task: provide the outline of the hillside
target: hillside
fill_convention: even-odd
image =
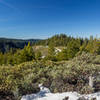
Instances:
[[[14,49],[20,49],[24,48],[24,46],[28,44],[29,41],[32,45],[33,44],[39,41],[39,39],[31,39],[27,40],[21,39],[14,39],[4,38],[0,38],[0,51],[4,53],[4,52],[8,52],[11,48]]]
[[[57,34],[47,39],[42,40],[37,42],[36,45],[46,45],[44,46],[49,45],[53,44],[55,46],[67,46],[68,42],[69,42],[74,39],[75,39],[75,38],[68,36],[64,34]]]
[[[42,83],[44,87],[47,87],[51,92],[54,97],[55,96],[57,95],[53,95],[55,93],[63,94],[63,92],[67,92],[67,93],[75,91],[79,94],[90,94],[98,92],[100,92],[100,42],[98,39],[91,37],[88,39],[74,38],[66,36],[61,34],[62,35],[57,35],[45,40],[26,40],[6,39],[1,39],[1,44],[5,46],[5,47],[9,45],[9,43],[13,50],[14,46],[10,44],[15,44],[28,44],[27,46],[25,45],[23,49],[17,49],[14,53],[12,49],[8,52],[4,53],[0,53],[0,95],[0,100],[6,100],[7,98],[11,98],[8,100],[20,100],[23,95],[33,94],[37,95],[38,94],[40,90],[39,91],[38,85]],[[71,39],[68,41],[69,37]],[[31,100],[33,99],[28,99]]]
[[[43,61],[37,62],[33,61],[29,62],[25,62],[19,65],[11,66],[12,65],[6,66],[0,66],[0,81],[1,79],[0,88],[0,93],[3,95],[0,95],[0,98],[3,98],[5,100],[8,98],[6,97],[13,98],[19,98],[19,99],[8,99],[11,100],[20,100],[20,99],[23,95],[35,93],[39,92],[38,84],[42,83],[45,87],[49,88],[52,93],[57,93],[70,92],[75,91],[81,94],[87,94],[91,93],[98,92],[100,91],[100,79],[98,79],[97,75],[100,70],[100,56],[97,56],[89,54],[83,53],[82,55],[78,56],[71,60],[67,61],[56,62],[48,61]],[[88,78],[91,74],[96,77],[95,79],[93,88],[92,89],[89,85],[89,78]],[[28,99],[31,100],[33,99]],[[0,99],[1,100],[3,99]]]

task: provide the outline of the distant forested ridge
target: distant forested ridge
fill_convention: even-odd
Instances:
[[[29,41],[31,44],[34,44],[40,40],[38,39],[31,39],[27,40],[21,39],[12,39],[4,38],[0,38],[0,52],[4,52],[3,53],[7,52],[11,49],[14,49],[12,50],[17,49],[23,49],[25,45],[27,45]]]

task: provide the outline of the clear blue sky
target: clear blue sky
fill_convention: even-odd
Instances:
[[[100,0],[0,0],[0,37],[17,38],[25,38],[23,39],[30,38],[46,38],[51,36],[55,34],[61,33],[65,33],[69,35],[75,36],[88,37],[91,35],[96,36],[100,36]]]

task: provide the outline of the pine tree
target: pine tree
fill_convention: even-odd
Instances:
[[[35,59],[35,55],[33,49],[30,44],[29,42],[28,45],[24,47],[24,49],[20,52],[20,56],[19,59],[20,57],[20,62],[32,61],[30,60]]]
[[[73,40],[69,42],[67,46],[67,53],[68,59],[73,58],[79,51],[80,45],[80,41],[78,40]]]
[[[62,51],[58,53],[56,57],[58,61],[67,60],[68,60],[67,51],[67,49],[63,49]]]
[[[96,54],[100,54],[100,41],[96,39],[93,40],[92,38],[88,43],[86,47],[86,50],[91,53]]]
[[[53,44],[50,44],[48,50],[48,54],[47,59],[54,61],[56,60],[55,53],[55,49]]]

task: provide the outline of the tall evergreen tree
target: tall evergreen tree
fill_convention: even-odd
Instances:
[[[56,55],[57,60],[60,61],[64,60],[68,60],[67,51],[68,50],[64,49]]]
[[[55,49],[53,44],[51,43],[49,46],[48,50],[48,54],[47,59],[54,61],[56,60],[55,53]]]
[[[79,51],[80,45],[80,41],[78,40],[73,40],[69,42],[67,46],[67,54],[68,58],[73,58]]]
[[[33,49],[30,44],[30,41],[27,46],[23,47],[25,48],[20,52],[20,60],[21,62],[32,61],[30,60],[35,59],[35,55]]]

